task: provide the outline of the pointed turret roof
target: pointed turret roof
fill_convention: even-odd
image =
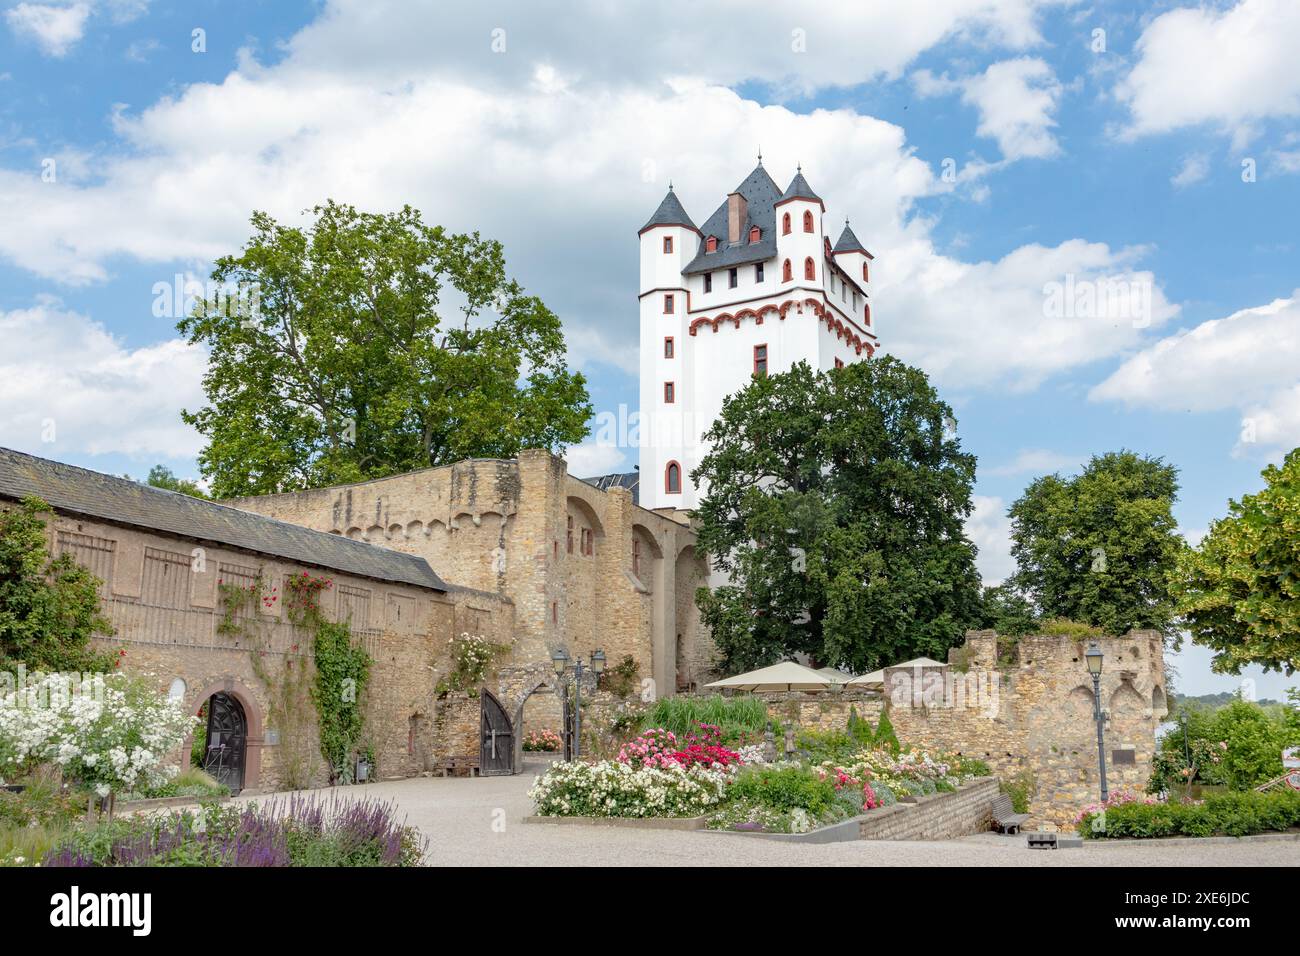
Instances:
[[[711,254],[703,244],[697,255],[683,270],[683,274],[692,274],[749,263],[765,261],[776,256],[776,235],[774,206],[780,195],[780,188],[764,167],[761,160],[733,192],[742,195],[746,202],[746,220],[741,225],[741,241],[733,245],[728,242],[728,204],[725,200],[704,223],[700,230],[702,237],[715,236],[719,241],[719,249]],[[749,242],[750,229],[755,226],[760,228],[759,242]]]
[[[689,228],[698,232],[697,228],[676,196],[670,182],[667,194],[649,220],[638,232],[642,233],[655,226],[681,226]]]
[[[861,252],[866,255],[870,256],[869,252],[852,231],[847,220],[843,231],[833,248],[833,253]]]
[[[803,176],[800,166],[794,177],[781,197],[780,202],[796,199],[812,200],[822,204],[821,199],[812,189]]]

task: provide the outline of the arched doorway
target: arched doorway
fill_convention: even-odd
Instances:
[[[207,724],[203,770],[234,793],[240,792],[244,787],[247,758],[248,722],[243,706],[234,696],[223,692],[217,692],[206,700]]]
[[[480,776],[507,775],[515,774],[515,743],[512,723],[505,709],[495,695],[484,688],[480,690],[481,710]]]

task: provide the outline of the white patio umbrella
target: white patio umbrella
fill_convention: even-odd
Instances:
[[[848,681],[848,685],[857,686],[883,685],[885,669],[883,668]],[[895,665],[890,666],[894,668],[937,667],[949,666],[943,663],[924,657],[920,657]]]
[[[839,683],[812,669],[792,661],[785,661],[780,663],[709,683],[705,687],[753,691],[787,691],[824,690]]]
[[[818,668],[816,672],[830,679],[834,683],[838,683],[842,684],[847,683],[854,678],[853,674],[847,673],[831,667]]]

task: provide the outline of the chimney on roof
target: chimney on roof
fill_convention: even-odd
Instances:
[[[734,192],[728,195],[728,242],[735,245],[741,241],[741,233],[747,217],[747,200],[738,192]]]

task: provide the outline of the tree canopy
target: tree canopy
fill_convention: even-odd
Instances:
[[[13,508],[0,510],[0,668],[11,671],[21,662],[30,670],[90,672],[111,668],[111,654],[90,649],[92,637],[113,635],[113,629],[101,610],[98,589],[101,582],[66,554],[52,560],[48,550],[44,515],[52,512],[47,504],[30,496]]]
[[[758,666],[799,651],[821,662],[862,671],[922,654],[941,658],[979,618],[980,583],[974,564],[976,549],[964,534],[976,463],[946,426],[952,416],[922,372],[888,356],[822,373],[802,362],[786,373],[760,376],[724,401],[722,412],[706,436],[711,448],[691,477],[706,491],[696,512],[700,545],[732,583],[696,594],[701,612],[730,668]]]
[[[197,483],[189,479],[180,478],[164,465],[159,464],[152,467],[144,483],[150,486],[183,494],[207,500],[208,495]]]
[[[1184,545],[1171,510],[1178,493],[1177,470],[1159,459],[1122,451],[1094,456],[1080,474],[1068,479],[1054,474],[1034,480],[1008,511],[1012,521],[1012,553],[1018,568],[1010,583],[1032,601],[1040,618],[1063,618],[1096,627],[1108,634],[1122,634],[1131,629],[1156,629],[1169,636],[1173,631],[1173,605],[1166,579]]]
[[[415,209],[372,215],[332,201],[312,209],[315,219],[305,228],[281,225],[264,212],[252,215],[253,235],[240,254],[219,259],[211,276],[216,287],[229,293],[213,295],[177,324],[189,342],[206,345],[210,360],[204,383],[208,405],[182,414],[208,441],[198,461],[215,497],[269,493],[368,479],[472,457],[511,457],[527,446],[558,450],[585,437],[591,409],[583,376],[568,369],[559,317],[508,276],[500,243],[427,225]]]
[[[1177,610],[1194,642],[1214,650],[1212,668],[1218,672],[1239,673],[1243,665],[1254,664],[1291,674],[1300,668],[1300,448],[1288,453],[1281,467],[1271,465],[1262,472],[1266,485],[1260,492],[1229,503],[1227,516],[1213,523],[1198,547],[1184,552],[1169,579]]]

